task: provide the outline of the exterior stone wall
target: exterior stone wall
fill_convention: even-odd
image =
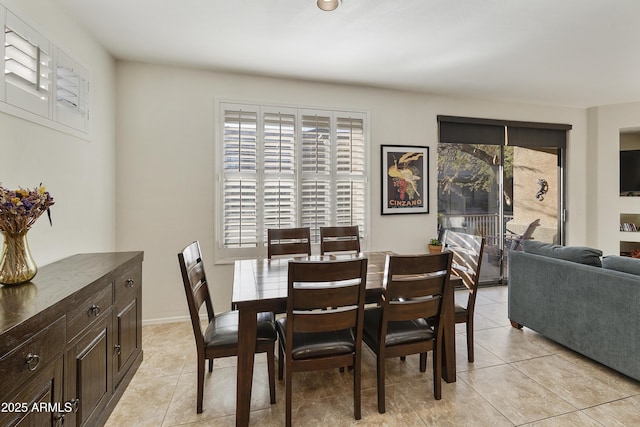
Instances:
[[[533,220],[540,219],[540,226],[534,231],[533,236],[536,240],[552,243],[557,243],[559,192],[557,154],[556,150],[546,149],[535,149],[519,147],[513,147],[514,153],[513,180],[514,184],[513,191],[513,209],[514,219],[507,223],[507,228],[516,234],[522,234]],[[542,196],[543,200],[539,200],[536,196],[540,187],[538,183],[539,178],[546,180],[548,185],[548,191]]]

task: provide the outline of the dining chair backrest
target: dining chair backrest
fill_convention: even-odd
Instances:
[[[442,238],[443,250],[447,250],[453,253],[452,266],[452,273],[461,278],[463,283],[468,290],[473,292],[477,289],[482,261],[485,239],[481,236],[473,235],[449,230],[445,230]]]
[[[452,268],[452,274],[461,278],[464,285],[467,289],[468,293],[466,303],[455,303],[455,323],[466,323],[467,334],[466,332],[468,360],[470,362],[474,362],[474,313],[483,255],[483,251],[485,243],[484,237],[446,230],[443,236],[443,240],[444,250],[453,253]]]
[[[446,298],[452,298],[449,280],[452,256],[451,252],[441,252],[436,254],[406,255],[387,256],[385,263],[385,275],[384,279],[385,291],[379,306],[366,310],[363,340],[376,353],[378,410],[382,414],[386,411],[385,396],[385,359],[393,357],[403,357],[413,354],[420,354],[420,372],[426,372],[427,351],[433,351],[433,374],[434,396],[437,401],[441,398],[442,342],[444,332],[443,307]]]
[[[381,342],[385,342],[384,337],[386,333],[388,322],[409,321],[424,318],[439,318],[442,310],[442,304],[446,288],[449,284],[452,254],[448,252],[443,252],[438,254],[426,255],[395,255],[387,257],[385,272],[385,293],[382,301]],[[438,328],[441,335],[442,322],[438,322]]]
[[[351,226],[320,227],[320,249],[321,255],[328,253],[349,251],[353,251],[357,253],[361,252],[360,243],[359,229],[357,225]]]
[[[195,241],[182,250],[178,255],[179,263],[188,304],[193,329],[197,346],[200,351],[204,348],[204,335],[202,330],[199,312],[203,304],[205,303],[209,322],[215,318],[214,308],[211,299],[204,267],[202,260],[200,246],[198,241]]]
[[[362,257],[350,260],[332,261],[291,261],[288,266],[288,293],[287,318],[290,326],[286,330],[290,336],[288,342],[292,342],[292,333],[309,333],[333,331],[354,328],[355,335],[360,335],[361,342],[362,322],[366,283],[367,259]]]
[[[285,387],[286,391],[285,426],[290,427],[292,423],[292,373],[296,372],[351,367],[353,371],[354,419],[361,419],[361,358],[367,267],[367,258],[360,257],[347,260],[303,261],[290,261],[288,265],[288,283],[287,316],[276,321],[280,336],[279,377],[282,378],[283,368],[286,373]]]
[[[311,255],[311,240],[309,227],[302,227],[298,228],[267,229],[268,245],[268,257],[270,260],[273,256],[302,254]]]

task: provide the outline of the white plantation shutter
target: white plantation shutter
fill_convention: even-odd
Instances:
[[[257,181],[254,179],[230,179],[225,180],[224,191],[224,213],[225,211],[224,238],[225,246],[233,248],[238,247],[251,247],[256,246],[257,236],[258,211],[256,202],[257,186]]]
[[[78,73],[72,68],[58,65],[56,70],[57,88],[57,94],[56,98],[58,106],[65,109],[79,112],[81,107],[80,103],[81,95],[82,79]]]
[[[336,191],[336,211],[335,225],[358,225],[362,233],[365,229],[365,156],[364,123],[363,118],[339,114],[336,119],[337,166]]]
[[[359,225],[361,231],[361,235],[364,228],[364,219],[365,205],[364,194],[365,188],[363,180],[342,180],[336,182],[336,214],[335,225]]]
[[[55,87],[56,97],[56,102],[55,106],[56,118],[59,123],[66,125],[78,130],[84,131],[88,131],[88,73],[85,69],[58,48],[57,52],[56,69],[56,83]]]
[[[339,225],[358,225],[365,236],[367,191],[366,185],[365,113],[340,113],[323,110],[306,110],[221,103],[223,126],[223,208],[221,214],[223,229],[222,254],[254,256],[260,254],[266,244],[266,229],[271,228],[311,227],[312,243],[319,243],[319,229],[324,226]],[[238,248],[245,248],[243,252],[224,252]]]
[[[4,61],[5,65],[5,99],[7,103],[45,117],[49,116],[49,102],[51,82],[51,73],[52,61],[49,41],[24,22],[7,10],[6,16],[5,31]]]
[[[295,114],[265,112],[263,116],[264,130],[264,157],[265,173],[274,173],[294,176],[295,172]]]
[[[364,123],[362,118],[342,117],[336,118],[337,141],[338,173],[350,173],[359,176],[364,175],[365,165]]]
[[[301,115],[302,155],[302,212],[301,225],[311,228],[311,243],[319,243],[319,228],[331,225],[332,191],[332,171],[331,114],[326,112],[322,114],[313,114],[313,112],[305,112]]]
[[[266,242],[266,229],[271,228],[292,228],[297,226],[296,203],[297,198],[296,191],[296,183],[294,179],[265,179],[264,188],[264,230],[263,237]]]
[[[258,184],[256,171],[257,165],[257,130],[258,116],[257,109],[238,109],[223,110],[223,165],[224,175],[223,198],[223,245],[230,248],[253,247],[257,246],[258,230],[258,208],[256,199]]]
[[[256,172],[257,162],[257,111],[245,110],[226,110],[224,118],[224,169],[226,173]]]
[[[289,228],[297,226],[296,144],[296,119],[295,110],[263,111],[263,146],[264,182],[263,201],[264,211],[263,242],[266,242],[267,228]]]
[[[301,115],[302,155],[302,170],[303,174],[329,174],[331,170],[331,117],[306,114]]]
[[[319,228],[330,225],[332,216],[331,211],[332,187],[330,179],[321,180],[319,179],[307,179],[303,178],[301,184],[302,210],[301,226],[310,227],[312,243],[320,243]]]

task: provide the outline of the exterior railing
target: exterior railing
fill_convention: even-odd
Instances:
[[[483,236],[486,240],[486,245],[494,246],[498,245],[498,237],[500,229],[499,214],[439,214],[439,225],[446,229],[451,229],[459,231]],[[504,215],[505,224],[513,219],[513,215]]]

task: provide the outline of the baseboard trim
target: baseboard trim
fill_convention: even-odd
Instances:
[[[142,324],[143,326],[147,325],[160,324],[172,323],[185,322],[190,322],[190,316],[178,316],[176,317],[160,318],[154,319],[150,319],[142,320]],[[203,321],[207,319],[207,314],[201,314],[200,317]]]

